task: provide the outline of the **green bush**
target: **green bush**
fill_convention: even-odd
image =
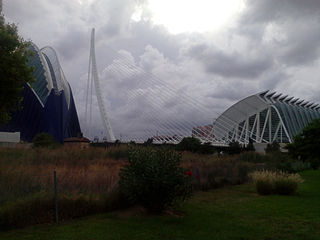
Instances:
[[[229,143],[229,149],[228,147],[227,152],[231,155],[240,154],[243,150],[244,149],[240,146],[239,142],[235,141],[233,141]]]
[[[40,133],[36,135],[33,140],[33,146],[37,148],[40,147],[54,147],[58,146],[58,144],[54,139],[49,133]]]
[[[295,193],[298,187],[298,182],[290,180],[291,179],[279,179],[274,182],[274,189],[275,193],[282,195],[291,195]]]
[[[273,141],[271,144],[267,144],[266,150],[265,148],[266,153],[279,152],[280,152],[280,145],[277,141]]]
[[[213,154],[217,149],[209,142],[201,143],[201,142],[198,138],[192,137],[184,137],[178,145],[176,145],[176,150],[181,151],[187,151],[195,153],[204,154]]]
[[[287,145],[286,147],[288,150],[290,155],[296,158],[305,162],[310,162],[312,168],[317,169],[320,165],[320,147],[319,149],[320,143],[320,119],[315,119],[309,123],[301,132],[301,133],[295,136],[293,143]]]
[[[214,146],[212,146],[210,142],[208,142],[201,144],[201,145],[198,151],[198,152],[202,154],[212,154],[216,152],[216,150]]]
[[[311,168],[315,170],[319,168],[320,166],[320,157],[316,158],[311,158],[313,159],[309,159],[308,163],[309,161]]]
[[[201,147],[201,143],[199,139],[194,137],[184,137],[181,141],[177,146],[177,150],[179,151],[183,151],[198,152]]]
[[[191,196],[191,191],[192,191],[190,178],[185,173],[186,171],[180,167],[181,157],[177,152],[165,149],[138,148],[130,150],[128,160],[129,164],[120,171],[120,175],[119,188],[130,201],[135,204],[141,205],[151,212],[160,212],[180,201],[184,200]]]
[[[237,156],[237,160],[241,162],[261,163],[269,162],[268,161],[268,156],[264,155],[254,152],[245,152],[243,153],[242,153]]]

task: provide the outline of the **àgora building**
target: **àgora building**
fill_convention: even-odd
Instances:
[[[270,143],[274,141],[281,143],[285,143],[292,142],[294,136],[298,134],[309,122],[316,118],[320,118],[320,108],[319,104],[309,102],[292,97],[286,96],[272,92],[266,91],[248,97],[238,102],[229,108],[216,119],[213,124],[213,131],[217,140],[224,142],[237,141],[244,144],[248,143],[251,138],[253,142],[262,143]]]
[[[29,59],[29,65],[34,66],[34,75],[35,81],[30,84],[26,84],[24,88],[23,95],[22,110],[14,114],[9,124],[0,128],[5,131],[20,132],[22,140],[31,142],[36,134],[46,132],[50,134],[58,141],[62,143],[65,138],[74,137],[78,136],[81,131],[77,113],[71,89],[69,83],[67,82],[61,67],[56,53],[54,49],[50,47],[45,47],[40,50],[35,44],[31,44],[30,49],[34,54]]]

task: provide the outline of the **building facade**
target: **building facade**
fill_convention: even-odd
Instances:
[[[213,123],[213,131],[217,141],[226,142],[237,141],[244,144],[248,143],[251,138],[253,142],[262,143],[270,143],[274,141],[281,143],[287,143],[292,142],[294,136],[300,133],[303,128],[311,121],[316,118],[320,118],[320,106],[317,104],[273,92],[266,91],[248,97],[236,103],[219,116]]]
[[[81,133],[78,117],[72,93],[71,88],[65,77],[56,53],[54,49],[50,47],[45,47],[40,50],[36,45],[32,44],[29,49],[34,53],[29,58],[29,65],[34,67],[34,74],[35,81],[29,84],[25,84],[23,94],[22,109],[13,115],[11,121],[5,126],[0,127],[2,131],[15,132],[20,132],[21,136],[21,140],[31,142],[36,134],[44,132],[51,134],[55,140],[62,143],[65,138],[76,137]]]

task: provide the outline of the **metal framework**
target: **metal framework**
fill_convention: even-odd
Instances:
[[[93,27],[91,34],[91,38],[89,62],[88,76],[87,87],[86,97],[85,114],[85,121],[87,126],[86,126],[88,131],[88,135],[91,136],[92,121],[92,101],[93,85],[94,85],[101,117],[103,122],[104,127],[106,131],[107,142],[108,141],[115,141],[115,139],[107,114],[102,97],[101,91],[96,62],[95,49],[95,30]],[[89,106],[89,115],[90,113],[89,124],[87,118],[88,114],[88,104]]]
[[[213,128],[213,132],[217,141],[224,142],[237,141],[243,144],[248,144],[250,139],[258,143],[270,143],[276,140],[281,143],[285,143],[292,142],[294,136],[298,134],[309,122],[316,118],[320,118],[320,108],[318,104],[307,102],[293,97],[283,96],[274,92],[265,91],[265,92],[250,96],[238,102],[229,108],[214,121]]]

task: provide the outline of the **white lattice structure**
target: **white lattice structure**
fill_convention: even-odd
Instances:
[[[320,118],[320,106],[317,104],[309,102],[292,97],[284,96],[275,92],[266,91],[248,97],[238,102],[229,108],[214,121],[213,130],[216,140],[222,142],[237,141],[244,144],[248,143],[250,139],[258,143],[270,143],[276,140],[281,143],[292,142],[294,136],[298,134],[309,122],[316,118]]]

